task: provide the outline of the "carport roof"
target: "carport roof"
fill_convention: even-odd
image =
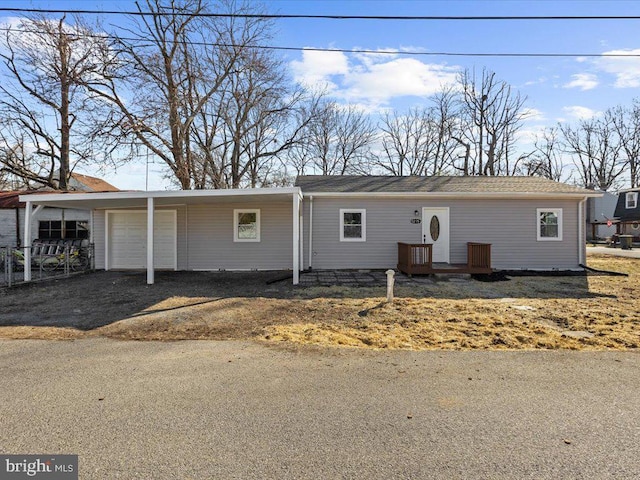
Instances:
[[[146,207],[148,198],[153,198],[155,206],[232,202],[290,201],[293,195],[301,195],[301,190],[297,187],[281,188],[228,189],[220,190],[192,190],[170,191],[132,191],[81,193],[72,192],[51,194],[21,195],[20,202],[30,201],[35,205],[64,208],[96,209]]]

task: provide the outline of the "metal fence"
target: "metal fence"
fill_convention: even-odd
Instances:
[[[47,241],[35,243],[28,247],[0,247],[0,286],[11,286],[25,282],[24,277],[25,265],[27,256],[26,251],[30,252],[31,280],[35,281],[48,278],[65,277],[95,269],[94,258],[94,245],[78,241]]]

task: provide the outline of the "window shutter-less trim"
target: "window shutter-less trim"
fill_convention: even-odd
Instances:
[[[366,242],[366,209],[340,209],[340,242]]]
[[[562,208],[537,208],[537,241],[562,241],[563,237],[563,229]]]

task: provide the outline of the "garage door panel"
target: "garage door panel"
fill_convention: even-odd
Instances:
[[[146,268],[147,233],[146,222],[146,212],[108,212],[109,234],[109,269],[137,269]],[[154,262],[155,268],[176,269],[176,211],[156,211],[154,219]]]

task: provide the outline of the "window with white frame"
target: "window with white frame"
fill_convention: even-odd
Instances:
[[[260,209],[234,209],[234,242],[260,242]]]
[[[351,241],[366,241],[366,209],[340,209],[340,241],[346,242]]]
[[[537,241],[562,241],[562,208],[539,208],[537,211]]]
[[[637,207],[638,203],[638,192],[627,192],[625,197],[626,201],[625,203],[627,209],[634,209]]]

